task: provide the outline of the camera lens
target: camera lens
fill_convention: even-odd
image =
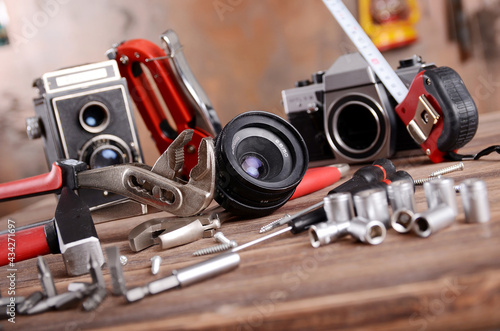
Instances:
[[[256,216],[268,214],[286,203],[303,177],[308,165],[308,154],[304,141],[298,132],[287,122],[277,115],[261,111],[251,111],[238,116],[228,123],[216,138],[216,158],[217,174],[215,199],[221,206],[235,214],[246,216]]]
[[[80,151],[80,160],[88,164],[91,169],[104,167],[119,164],[131,162],[133,159],[132,151],[124,141],[118,137],[111,135],[99,135],[86,142]]]
[[[91,156],[90,161],[91,168],[99,168],[108,166],[118,164],[124,163],[123,153],[119,149],[115,147],[109,146],[104,146],[106,147],[101,147],[96,150]]]
[[[81,126],[87,131],[91,133],[97,133],[102,131],[108,126],[109,122],[109,111],[107,107],[103,104],[99,102],[94,101],[86,104],[82,107],[79,114],[79,118]]]

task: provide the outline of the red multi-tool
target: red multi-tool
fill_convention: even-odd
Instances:
[[[115,45],[107,53],[108,57],[117,61],[121,75],[126,78],[131,96],[137,107],[161,154],[169,146],[179,133],[186,129],[193,129],[194,133],[191,143],[185,147],[185,160],[182,174],[187,176],[192,168],[198,163],[198,154],[197,149],[202,138],[216,136],[221,130],[220,122],[207,96],[194,76],[187,63],[182,51],[182,47],[176,33],[168,29],[161,37],[164,49],[147,40],[141,39],[128,40]]]

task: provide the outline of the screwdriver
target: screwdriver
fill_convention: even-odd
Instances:
[[[389,180],[387,179],[396,174],[396,169],[393,163],[387,159],[378,159],[372,163],[372,165],[363,167],[359,169],[353,174],[352,178],[334,189],[328,192],[328,194],[343,192],[349,192],[354,195],[356,193],[367,188],[373,188],[366,186],[371,183],[378,183]],[[288,217],[284,217],[266,225],[261,228],[259,232],[264,233],[283,225],[291,221]],[[318,208],[323,205],[323,201],[322,201],[299,213],[301,215],[294,215],[299,218],[304,213]],[[318,212],[314,215],[321,216],[324,218],[318,220],[319,223],[326,218],[323,208],[320,208]],[[314,221],[308,219],[309,223]],[[381,184],[382,186],[386,186],[386,184]],[[295,234],[299,232],[291,232]]]

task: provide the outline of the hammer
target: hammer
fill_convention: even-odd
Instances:
[[[102,267],[104,258],[92,217],[89,208],[74,191],[67,187],[63,186],[53,219],[19,228],[15,227],[14,221],[9,220],[8,229],[0,233],[0,266],[8,265],[12,268],[16,262],[51,253],[56,255],[61,252],[68,276],[76,276],[88,273],[88,262],[91,254]]]

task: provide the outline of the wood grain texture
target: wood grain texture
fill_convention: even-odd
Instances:
[[[330,330],[471,330],[500,328],[500,172],[500,155],[495,154],[478,161],[466,162],[464,171],[448,175],[458,181],[472,177],[484,179],[488,185],[492,220],[485,224],[465,224],[462,211],[454,225],[424,239],[411,235],[400,235],[391,230],[382,245],[367,246],[346,238],[334,244],[313,250],[306,234],[295,235],[286,234],[241,252],[241,263],[238,269],[201,283],[149,297],[137,303],[127,304],[124,298],[109,296],[95,312],[88,313],[75,309],[32,316],[17,316],[15,325],[2,321],[2,326],[15,329],[58,330],[95,329],[120,330],[126,329],[141,330]],[[191,253],[197,249],[213,245],[213,239],[203,239],[189,245],[165,251],[155,247],[134,254],[127,245],[127,234],[132,227],[158,214],[98,224],[97,228],[103,247],[117,245],[130,261],[124,268],[127,287],[133,287],[169,275],[173,269],[181,268],[206,259],[206,257],[192,258]],[[242,243],[259,237],[258,228],[284,213],[293,213],[320,200],[329,189],[325,189],[309,196],[290,201],[273,215],[257,219],[225,223],[222,229],[226,236]],[[481,148],[500,142],[500,112],[481,115],[478,135],[462,152],[476,152]],[[36,260],[17,263],[16,294],[26,296],[40,287],[36,271]],[[393,160],[398,168],[406,170],[415,178],[422,178],[446,165],[430,163],[426,157],[416,156],[411,158]],[[54,199],[46,199],[11,217],[20,223],[51,217],[54,206]],[[55,278],[57,290],[64,292],[70,282],[90,280],[89,276],[66,278],[60,255],[45,256]],[[162,255],[163,261],[159,275],[151,276],[149,258],[154,255]],[[416,191],[418,211],[426,210],[423,189],[419,186]],[[6,269],[1,267],[0,284],[4,296],[7,288]],[[108,268],[102,270],[110,290],[111,282]],[[2,219],[3,229],[7,219]]]

